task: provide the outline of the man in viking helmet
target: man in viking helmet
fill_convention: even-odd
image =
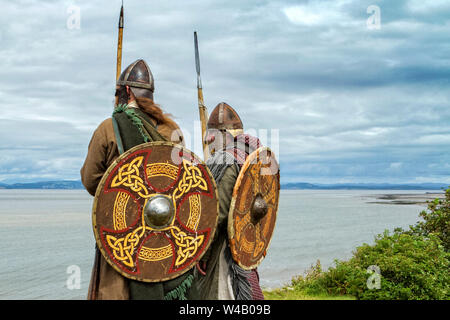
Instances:
[[[81,171],[81,179],[86,189],[91,195],[95,196],[97,187],[108,168],[120,154],[142,143],[157,141],[169,141],[183,145],[183,137],[177,124],[155,104],[153,99],[154,87],[154,80],[150,69],[144,60],[137,60],[127,67],[123,72],[117,82],[115,98],[115,109],[112,117],[103,121],[95,131],[90,142],[86,159]],[[192,285],[193,272],[187,272],[179,277],[168,281],[153,283],[135,281],[124,277],[106,262],[99,249],[96,247],[96,254],[89,287],[88,299],[95,300],[140,299],[161,299],[168,297],[197,299],[196,289]]]
[[[216,182],[219,196],[219,212],[218,225],[214,241],[206,254],[197,266],[200,274],[199,285],[203,300],[228,300],[232,299],[241,300],[261,300],[265,298],[259,285],[259,277],[256,269],[246,271],[233,261],[229,247],[227,231],[228,219],[233,190],[241,168],[249,154],[250,154],[261,146],[259,139],[244,133],[242,121],[236,111],[226,103],[222,102],[212,111],[207,124],[206,139],[211,155],[206,162]]]

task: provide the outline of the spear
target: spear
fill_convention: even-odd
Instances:
[[[208,115],[206,106],[204,104],[201,79],[200,72],[200,62],[198,44],[197,32],[194,32],[195,57],[196,65],[197,79],[198,101],[200,119],[201,123],[202,137],[202,144],[204,156],[204,162],[208,159],[209,154],[208,149],[205,138],[206,132],[206,126],[208,119]]]
[[[118,28],[119,28],[118,33],[117,59],[116,72],[116,82],[117,82],[121,74],[122,52],[123,35],[124,21],[124,15],[123,0],[122,0],[122,4],[120,14]],[[122,139],[121,138],[120,134],[117,133],[119,132],[118,125],[116,120],[113,116],[112,119],[115,134],[117,142],[119,153],[121,154],[124,152]]]
[[[117,57],[116,78],[116,82],[119,78],[121,73],[122,53],[123,34],[124,22],[124,15],[123,0],[122,3],[120,14],[119,23],[118,28],[119,28],[118,32],[118,36]]]

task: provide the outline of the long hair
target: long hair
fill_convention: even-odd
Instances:
[[[149,98],[143,97],[135,97],[137,103],[141,109],[154,119],[157,123],[157,125],[161,125],[165,124],[166,125],[173,130],[178,129],[178,125],[172,120],[172,115],[163,112],[159,105],[155,104],[153,100]],[[120,86],[116,91],[116,95],[118,98],[118,104],[127,104],[130,97],[127,91],[125,86]]]
[[[177,129],[178,127],[176,123],[172,120],[172,116],[171,114],[163,113],[163,112],[159,105],[155,104],[153,100],[148,98],[142,97],[136,97],[136,101],[140,108],[149,115],[153,118],[154,118],[158,125],[163,124],[167,125],[173,129]]]

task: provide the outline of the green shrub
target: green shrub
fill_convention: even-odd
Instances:
[[[358,247],[353,256],[349,261],[337,263],[335,267],[324,273],[323,284],[328,288],[329,292],[350,294],[360,299],[412,299],[416,300],[427,299],[450,299],[450,256],[444,249],[439,238],[433,235],[428,238],[397,232],[391,235],[387,231],[382,235],[378,236],[373,246],[365,245]],[[369,266],[377,266],[381,273],[380,289],[368,289],[367,280],[371,274],[366,273]]]
[[[319,280],[323,277],[323,273],[321,265],[319,259],[315,265],[311,266],[311,267],[303,276],[301,275],[293,278],[291,283],[291,287],[292,287],[297,291],[303,291],[308,294],[312,295],[316,295],[329,294],[325,288]]]
[[[427,237],[431,234],[436,235],[441,240],[444,247],[448,253],[450,250],[450,189],[447,189],[445,198],[441,200],[437,199],[429,203],[428,207],[428,211],[422,211],[419,216],[424,220],[419,222],[415,225],[410,227],[410,230],[405,233],[420,235]]]
[[[391,235],[387,230],[382,234],[377,236],[373,245],[364,244],[356,249],[351,259],[347,261],[335,260],[335,266],[323,271],[319,260],[305,275],[294,278],[291,285],[294,289],[314,295],[342,295],[353,296],[359,299],[374,300],[378,299],[387,300],[398,299],[421,300],[450,300],[450,188],[446,193],[445,199],[441,200],[437,199],[429,203],[428,209],[419,213],[422,220],[408,230],[396,229]],[[379,271],[379,286],[373,286],[371,281],[378,276],[369,271],[369,267]]]
[[[436,235],[432,234],[427,237],[399,232],[390,234],[386,231],[377,237],[374,245],[365,244],[357,248],[352,258],[347,261],[335,260],[335,266],[323,272],[319,260],[305,275],[294,278],[291,285],[294,289],[303,291],[312,295],[326,294],[331,295],[351,295],[358,299],[379,300],[403,299],[416,300],[435,300],[450,299],[450,254],[445,251],[441,241]],[[378,266],[380,273],[380,289],[369,288],[368,280],[371,275],[368,271],[369,266]]]

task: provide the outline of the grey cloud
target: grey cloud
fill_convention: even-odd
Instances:
[[[199,31],[201,64],[205,99],[210,111],[219,101],[226,101],[236,108],[248,129],[280,129],[279,157],[283,168],[283,180],[343,180],[362,181],[386,178],[407,181],[426,178],[448,180],[449,154],[444,152],[450,145],[449,47],[446,40],[449,30],[449,5],[443,2],[405,1],[375,1],[381,9],[381,30],[366,30],[367,8],[373,1],[216,1],[126,2],[123,67],[141,57],[149,62],[156,80],[155,101],[175,116],[180,125],[193,133],[193,122],[198,121],[193,44],[193,30]],[[118,13],[121,1],[28,1],[0,1],[5,19],[0,30],[0,58],[4,63],[0,73],[0,96],[4,106],[0,111],[2,150],[11,150],[7,158],[0,158],[0,181],[33,173],[36,179],[51,174],[76,178],[84,158],[90,136],[97,125],[111,114],[114,87]],[[290,20],[285,9],[302,6],[320,18],[318,23],[305,24]],[[81,7],[81,30],[69,30],[66,26],[69,4]],[[26,160],[21,160],[21,153],[27,154]]]

